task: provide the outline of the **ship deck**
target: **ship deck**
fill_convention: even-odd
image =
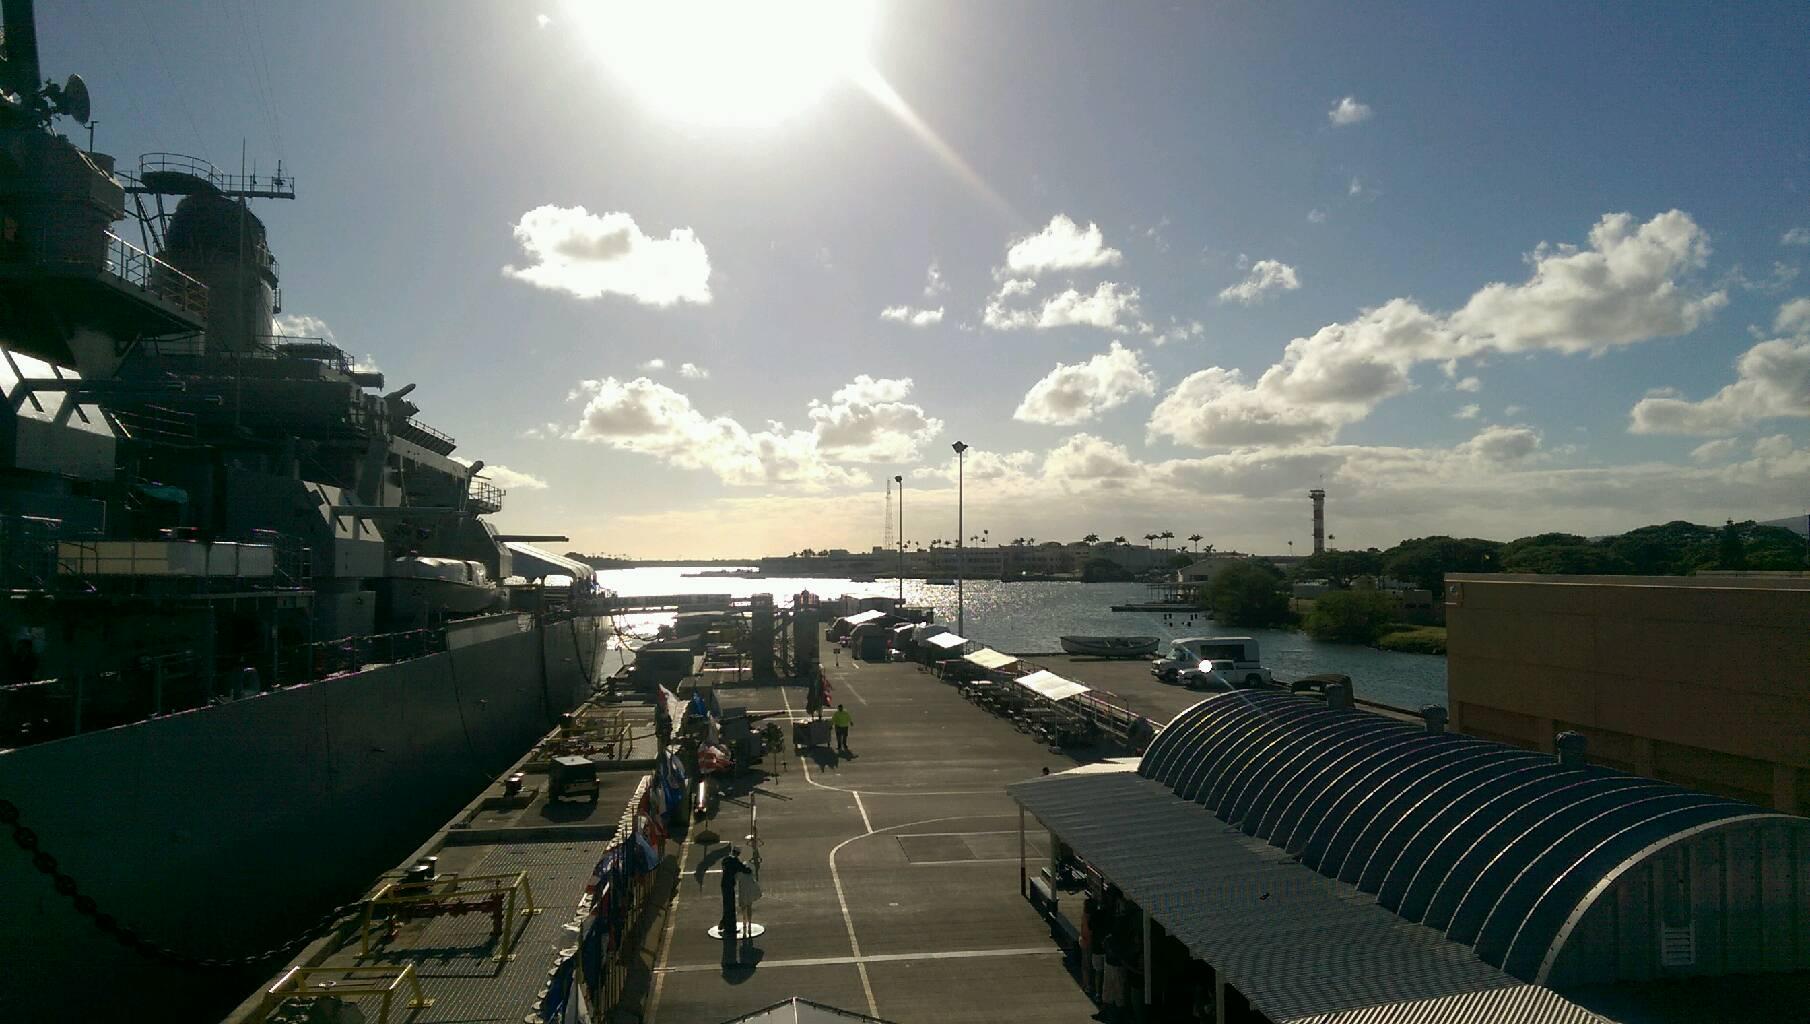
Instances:
[[[689,1024],[731,1019],[796,995],[893,1021],[1087,1021],[1096,1010],[1072,979],[1044,921],[1019,894],[1019,812],[1003,789],[1008,783],[1075,764],[964,700],[956,690],[909,663],[859,664],[827,665],[835,695],[854,718],[848,756],[790,750],[728,789],[715,818],[670,841],[654,914],[644,930],[641,959],[618,1011],[622,1018]],[[441,875],[524,874],[540,913],[509,922],[515,957],[498,961],[488,913],[413,923],[367,956],[347,933],[314,946],[302,959],[327,968],[412,966],[432,1006],[408,1009],[399,999],[388,1019],[401,1022],[520,1021],[533,1014],[559,951],[576,943],[571,922],[587,877],[642,771],[604,772],[605,790],[597,805],[564,803],[550,807],[539,797],[503,807],[494,790],[422,850],[436,852]],[[763,895],[754,915],[766,932],[746,945],[736,964],[725,966],[723,944],[706,933],[720,916],[719,878],[712,872],[727,844],[704,841],[712,830],[740,844],[758,807]],[[802,687],[724,686],[718,690],[722,706],[802,715]],[[351,983],[344,974],[321,973],[309,982],[334,981],[341,991]],[[256,1021],[256,996],[229,1019]],[[376,996],[358,1000],[369,1020],[378,1020]],[[1031,848],[1034,865],[1046,852]]]

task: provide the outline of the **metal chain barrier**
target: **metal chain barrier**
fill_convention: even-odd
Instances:
[[[362,898],[342,904],[328,911],[310,928],[286,942],[255,953],[232,958],[194,957],[155,943],[101,910],[93,897],[81,892],[78,884],[73,877],[59,870],[57,858],[41,849],[37,833],[22,824],[19,807],[0,797],[0,824],[10,828],[13,842],[30,857],[34,868],[51,879],[54,889],[69,900],[77,913],[89,918],[95,926],[125,947],[145,957],[190,969],[206,970],[242,968],[271,960],[327,933],[346,915],[365,904]]]

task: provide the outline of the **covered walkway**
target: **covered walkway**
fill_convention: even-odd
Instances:
[[[1245,1005],[1260,1021],[1336,1020],[1362,1010],[1365,1020],[1413,1020],[1427,1006],[1448,1017],[1488,1006],[1487,1020],[1598,1020],[1558,994],[1579,986],[1810,969],[1810,821],[1589,764],[1568,739],[1559,758],[1442,732],[1440,715],[1420,725],[1277,693],[1241,691],[1209,698],[1175,717],[1132,773],[1072,772],[1013,785],[1011,796],[1050,831],[1058,861],[1025,884],[1069,920],[1079,917],[1080,894],[1063,895],[1061,851],[1087,868],[1094,893],[1115,887],[1148,918],[1149,928],[1182,944],[1219,990],[1220,1020],[1239,1019]],[[1160,969],[1143,981],[1155,996],[1165,980]]]

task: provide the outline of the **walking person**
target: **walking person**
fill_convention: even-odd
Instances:
[[[847,743],[848,732],[852,724],[852,718],[847,711],[844,705],[839,704],[832,717],[832,723],[835,734],[838,752],[845,754],[850,753]]]
[[[732,848],[721,864],[721,888],[723,903],[722,919],[720,923],[721,934],[724,944],[724,962],[732,963],[738,961],[737,948],[738,935],[737,918],[737,897],[738,877],[743,874],[750,874],[751,870],[745,862],[741,860],[739,848]]]

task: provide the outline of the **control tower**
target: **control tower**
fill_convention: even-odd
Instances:
[[[1322,489],[1317,488],[1310,490],[1309,495],[1313,505],[1312,524],[1313,553],[1317,555],[1323,553],[1325,549],[1325,520],[1324,516],[1326,492]]]

